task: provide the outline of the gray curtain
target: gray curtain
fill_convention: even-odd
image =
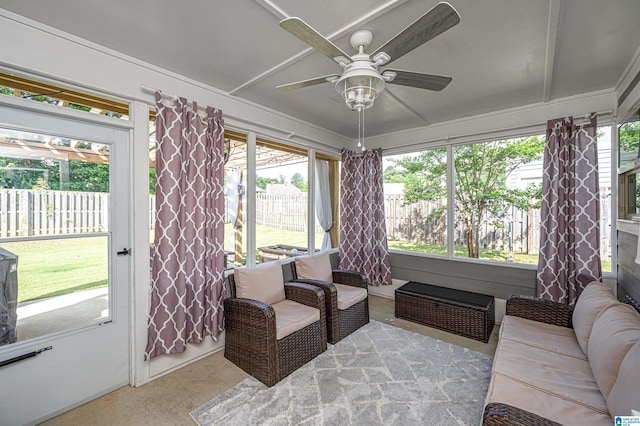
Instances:
[[[316,216],[320,225],[325,230],[321,248],[321,252],[332,249],[330,234],[329,232],[333,224],[329,185],[329,172],[328,174],[329,164],[327,160],[317,160],[315,166],[316,183],[315,198],[315,206]]]
[[[598,175],[597,144],[597,126],[595,114],[591,114],[591,121],[581,126],[574,125],[573,116],[548,121],[544,157],[541,216],[540,249],[537,275],[536,292],[539,297],[566,304],[574,304],[586,285],[593,280],[601,280],[602,276],[599,245],[600,241],[600,201]]]
[[[372,285],[392,285],[392,279],[387,241],[383,185],[382,162],[382,149],[367,150],[358,155],[352,151],[343,149],[342,158],[340,221],[340,268],[355,270],[366,275]]]
[[[221,111],[208,106],[206,118],[199,117],[196,103],[190,111],[184,98],[178,98],[175,106],[164,106],[159,91],[156,95],[156,211],[155,247],[152,264],[151,306],[148,327],[148,341],[144,359],[152,358],[163,354],[184,352],[188,343],[199,343],[208,335],[216,339],[224,327],[223,302],[226,296],[224,284],[224,124]]]

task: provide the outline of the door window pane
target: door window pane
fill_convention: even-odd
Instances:
[[[21,341],[104,321],[109,318],[109,296],[108,292],[109,272],[108,247],[110,187],[109,146],[27,132],[0,129],[0,144],[3,148],[0,157],[0,288],[0,345]]]

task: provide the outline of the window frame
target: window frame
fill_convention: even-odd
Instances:
[[[382,156],[391,156],[414,153],[435,148],[447,148],[447,254],[443,255],[395,249],[389,249],[390,253],[408,256],[450,260],[454,261],[488,265],[527,270],[537,270],[537,264],[530,264],[498,261],[489,259],[461,257],[454,254],[454,239],[450,237],[454,235],[455,219],[455,190],[454,147],[496,140],[502,140],[526,137],[534,135],[546,134],[546,125],[541,125],[524,127],[517,131],[500,130],[466,137],[462,140],[452,142],[453,137],[447,138],[431,143],[410,144],[397,149],[386,150]],[[611,272],[603,272],[603,278],[615,278],[617,267],[617,233],[618,205],[618,185],[617,162],[618,128],[614,119],[606,119],[598,123],[598,128],[605,127],[610,127],[611,131],[610,145],[611,157],[611,165],[610,169],[612,186],[611,191],[611,233],[610,237],[611,245]]]

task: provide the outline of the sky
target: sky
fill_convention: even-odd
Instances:
[[[290,184],[290,179],[295,173],[299,173],[307,182],[308,170],[308,161],[303,159],[302,161],[296,162],[292,164],[271,166],[267,167],[257,168],[257,176],[269,178],[279,178],[282,173],[286,178],[286,182]]]

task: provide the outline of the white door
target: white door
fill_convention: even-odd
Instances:
[[[129,247],[129,124],[86,113],[57,111],[59,107],[38,104],[32,107],[21,100],[0,100],[0,425],[14,425],[36,423],[129,383],[130,367],[129,329],[130,319],[129,305],[130,257],[125,249]]]

